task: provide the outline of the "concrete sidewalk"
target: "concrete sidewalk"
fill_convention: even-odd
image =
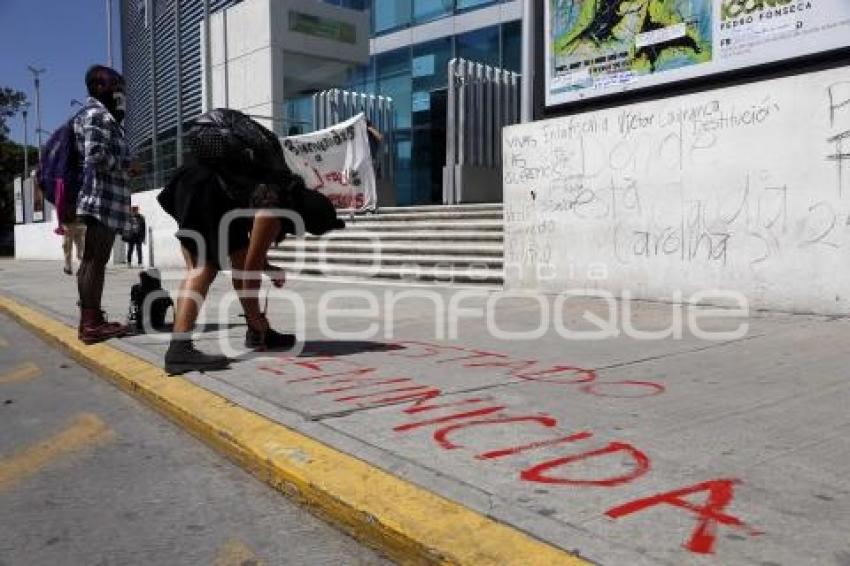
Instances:
[[[274,327],[292,330],[302,303],[304,350],[299,356],[246,357],[224,372],[188,375],[184,378],[245,408],[535,538],[602,564],[850,564],[850,410],[850,388],[845,367],[850,355],[850,319],[758,313],[745,320],[711,315],[710,309],[694,308],[684,312],[682,338],[640,339],[623,334],[602,340],[564,339],[553,321],[534,339],[494,338],[486,314],[503,333],[533,330],[541,325],[541,305],[515,297],[495,301],[492,291],[401,287],[291,280],[283,294],[272,294],[269,310]],[[76,324],[75,279],[62,275],[59,263],[0,261],[0,291],[68,324]],[[667,304],[569,300],[567,311],[554,318],[564,329],[597,331],[583,314],[610,317],[609,306],[643,332],[676,326],[679,309]],[[210,296],[198,344],[205,351],[239,350],[244,331],[235,302],[226,307],[230,283],[221,275]],[[136,272],[120,268],[109,271],[104,306],[114,318],[124,318]],[[160,366],[168,335],[143,335],[110,344]],[[688,312],[701,315],[703,331],[730,332],[746,323],[746,332],[719,340],[696,337],[687,324]],[[466,309],[453,338],[451,320],[440,320],[453,305]],[[340,312],[323,322],[322,300]]]

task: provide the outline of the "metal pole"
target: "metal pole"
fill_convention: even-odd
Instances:
[[[154,248],[153,231],[152,227],[148,227],[148,259],[150,269],[155,267]]]
[[[39,76],[47,70],[43,68],[39,69],[29,66],[27,67],[33,75],[35,88],[36,102],[36,128],[39,162],[41,161],[42,144],[41,133],[41,115],[40,92],[40,81]]]
[[[446,126],[447,138],[446,149],[445,172],[443,192],[443,205],[454,204],[453,199],[455,179],[455,172],[457,129],[456,106],[457,102],[456,85],[456,79],[458,59],[451,59],[448,64],[447,79],[448,86],[447,101],[447,122]]]
[[[533,120],[533,83],[535,54],[534,50],[535,40],[534,36],[535,22],[535,0],[524,0],[523,5],[522,30],[521,95],[521,121],[525,123]]]
[[[28,125],[27,118],[28,112],[25,107],[22,112],[24,127],[24,174],[23,176],[25,180],[29,174],[28,151]]]
[[[106,0],[107,26],[107,42],[108,64],[109,68],[113,67],[113,53],[112,30],[112,0]]]
[[[156,1],[150,1],[150,48],[151,70],[151,91],[152,121],[151,142],[152,176],[152,188],[156,188],[158,183],[158,170],[157,166],[158,152],[158,143],[157,134],[158,124],[157,116],[158,112],[157,95],[157,78],[156,67],[157,63],[156,50]]]
[[[203,10],[204,40],[203,53],[204,75],[205,101],[205,110],[208,111],[212,110],[213,103],[212,90],[212,75],[211,52],[211,44],[210,11],[209,0],[203,0]]]
[[[36,76],[35,80],[36,100],[36,127],[39,162],[41,162],[42,144],[41,131],[42,133],[41,122],[41,111],[40,88],[40,81]]]
[[[176,105],[177,112],[176,139],[175,151],[176,155],[176,164],[178,168],[183,164],[183,151],[182,147],[183,127],[182,104],[182,94],[181,61],[182,57],[181,50],[180,0],[175,0],[173,4],[175,23],[175,60],[176,94],[177,98]]]

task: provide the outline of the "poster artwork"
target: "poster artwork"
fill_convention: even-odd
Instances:
[[[550,4],[553,71],[552,92],[561,92],[601,88],[635,82],[641,76],[658,74],[711,61],[713,52],[712,33],[712,0],[691,0],[686,2],[669,0],[549,0]]]
[[[850,47],[850,3],[846,0],[547,0],[545,4],[545,101],[548,106],[629,90],[707,76]]]

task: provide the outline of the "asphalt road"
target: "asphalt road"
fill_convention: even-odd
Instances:
[[[13,322],[10,318],[0,314],[0,565],[189,565],[208,564],[218,566],[391,564],[373,551],[307,513],[170,422],[107,383]]]

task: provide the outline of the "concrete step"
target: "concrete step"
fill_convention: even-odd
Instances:
[[[473,256],[463,256],[404,254],[370,253],[362,254],[340,253],[281,252],[269,253],[270,259],[285,262],[290,264],[300,262],[305,265],[323,264],[332,265],[357,265],[382,266],[403,265],[426,266],[487,267],[501,270],[504,261],[501,257]]]
[[[302,249],[306,253],[318,253],[323,251],[330,253],[370,254],[379,252],[383,254],[398,254],[413,253],[427,255],[444,255],[448,256],[469,255],[503,258],[504,253],[504,246],[500,243],[477,242],[473,243],[418,242],[414,247],[405,242],[392,242],[380,239],[377,243],[339,240],[322,241],[321,239],[309,240],[300,240],[288,239],[276,248],[272,249],[270,253],[287,253]]]
[[[337,277],[353,277],[359,279],[392,279],[412,282],[425,281],[433,281],[447,283],[478,284],[491,286],[503,284],[503,273],[501,269],[489,269],[460,266],[456,268],[422,267],[414,269],[398,266],[383,266],[376,269],[366,265],[361,266],[349,265],[334,265],[324,266],[281,263],[280,265],[299,277],[309,275],[319,276],[323,279]]]
[[[486,289],[495,291],[503,288],[503,284],[499,282],[489,283],[466,283],[458,281],[450,282],[435,280],[414,280],[381,278],[375,279],[344,275],[334,275],[296,274],[290,273],[286,276],[288,281],[312,281],[325,283],[330,282],[338,284],[357,286],[379,285],[383,287],[429,287],[459,289]]]
[[[365,281],[376,280],[400,284],[437,284],[500,287],[503,283],[503,256],[504,224],[502,203],[476,205],[399,207],[383,208],[374,214],[357,214],[352,218],[348,211],[338,211],[338,216],[346,221],[347,228],[321,237],[308,236],[301,240],[289,239],[270,252],[270,259],[288,269],[296,278]]]
[[[503,241],[504,233],[499,231],[430,230],[384,231],[386,232],[359,230],[347,230],[337,231],[321,237],[307,235],[304,241],[319,241],[323,239],[329,242],[352,241],[379,241],[383,243],[392,242],[405,242],[412,246],[425,242],[474,242],[483,241],[493,243]]]
[[[373,231],[377,232],[420,230],[437,231],[454,230],[503,231],[504,224],[502,220],[461,220],[418,220],[395,222],[397,221],[368,221],[364,220],[347,223],[345,231]]]
[[[353,220],[348,216],[341,214],[337,215],[348,223],[357,224],[363,222],[372,222],[377,221],[381,222],[394,221],[432,221],[455,220],[481,220],[502,221],[504,212],[500,209],[493,210],[473,211],[437,211],[415,212],[396,212],[390,213],[380,212],[376,214],[360,215],[356,215]]]
[[[389,207],[382,207],[378,209],[377,215],[399,213],[455,212],[486,211],[500,211],[504,208],[502,203],[483,203],[479,204],[445,205],[423,205],[411,206]],[[351,215],[351,209],[339,209],[339,215]],[[368,213],[354,213],[358,216],[366,216],[371,215]]]

